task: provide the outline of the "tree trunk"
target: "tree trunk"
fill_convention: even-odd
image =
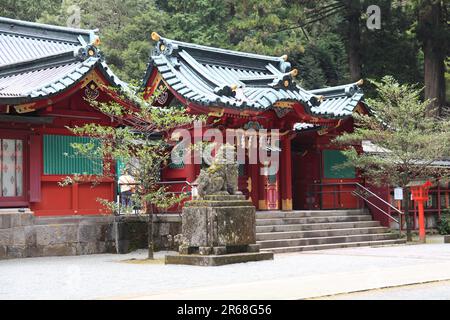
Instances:
[[[404,188],[405,192],[403,200],[403,205],[406,223],[406,229],[407,241],[412,241],[412,221],[409,208],[410,208],[410,193],[409,188]]]
[[[347,47],[349,67],[350,76],[352,81],[356,82],[362,78],[361,65],[361,48],[360,27],[361,5],[359,0],[347,0],[346,3],[348,16],[346,17],[347,21]]]
[[[422,42],[422,46],[424,55],[424,71],[425,99],[434,99],[429,108],[429,115],[441,115],[446,102],[445,84],[445,66],[444,62],[446,53],[445,54],[446,47],[444,43],[447,39],[442,39],[441,35],[444,29],[443,20],[443,13],[441,1],[433,0],[425,0],[419,11],[419,18],[418,35]]]
[[[147,202],[146,207],[146,211],[148,222],[147,221],[148,235],[148,259],[153,261],[154,257],[154,250],[153,235],[154,237],[153,230],[153,207],[151,203]]]

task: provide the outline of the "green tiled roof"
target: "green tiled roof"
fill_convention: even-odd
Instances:
[[[91,44],[96,38],[95,30],[84,30],[47,25],[16,20],[0,17],[0,104],[18,104],[54,95],[67,89],[78,82],[92,70],[97,67],[114,86],[126,86],[111,71],[103,60],[102,56],[96,47]],[[93,50],[93,55],[87,55],[88,50]]]
[[[355,84],[310,91],[304,89],[295,83],[291,70],[291,64],[280,57],[267,56],[204,46],[172,40],[160,37],[152,51],[148,68],[144,81],[146,83],[154,70],[156,68],[170,87],[189,102],[193,102],[206,106],[224,106],[229,108],[263,110],[272,108],[275,103],[281,101],[298,101],[303,105],[313,114],[329,117],[344,117],[352,114],[355,107],[363,98],[363,94],[360,88]],[[323,102],[318,101],[318,96],[324,96]],[[234,90],[235,85],[238,89]]]

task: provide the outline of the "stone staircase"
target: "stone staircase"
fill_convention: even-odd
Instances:
[[[256,230],[257,242],[261,247],[261,251],[269,251],[275,253],[281,253],[362,246],[372,246],[404,244],[405,240],[400,239],[398,235],[390,232],[388,228],[382,227],[378,221],[373,221],[371,216],[367,210],[325,210],[321,211],[293,211],[289,212],[273,211],[256,212]]]

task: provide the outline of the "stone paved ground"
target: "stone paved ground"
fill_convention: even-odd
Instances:
[[[430,283],[397,287],[391,288],[372,290],[365,292],[359,292],[347,294],[343,294],[322,298],[320,299],[329,300],[450,300],[450,281],[439,281]]]
[[[0,299],[93,299],[116,298],[159,298],[176,298],[178,293],[188,290],[204,290],[212,298],[221,298],[221,286],[236,285],[244,298],[307,298],[307,287],[290,288],[289,296],[258,296],[259,292],[245,292],[245,288],[267,282],[276,287],[279,280],[281,287],[268,290],[277,293],[283,293],[283,283],[289,283],[289,279],[322,279],[343,275],[350,276],[355,272],[368,272],[376,277],[377,273],[410,267],[424,268],[428,269],[432,266],[439,267],[446,263],[450,264],[450,244],[427,244],[371,248],[355,248],[318,251],[317,252],[276,255],[275,260],[217,267],[202,267],[155,264],[139,264],[125,263],[124,260],[145,257],[145,251],[140,251],[127,255],[103,255],[68,257],[36,258],[0,261]]]

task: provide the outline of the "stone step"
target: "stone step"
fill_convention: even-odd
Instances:
[[[256,241],[261,247],[261,249],[275,248],[286,247],[307,246],[312,245],[331,244],[353,242],[362,242],[384,240],[390,240],[397,239],[398,235],[390,233],[383,233],[379,234],[367,234],[359,235],[337,236],[321,237],[309,238],[287,239],[270,240]]]
[[[401,245],[406,243],[406,240],[400,239],[396,239],[394,240],[386,240],[368,241],[354,242],[340,243],[336,243],[316,245],[297,246],[289,247],[284,247],[265,249],[261,249],[261,252],[286,253],[295,252],[309,251],[330,249],[347,248],[354,247],[371,246],[375,247],[378,246],[382,246]]]
[[[361,221],[359,222],[347,222],[325,223],[299,224],[292,224],[272,225],[256,226],[256,232],[259,233],[278,232],[299,231],[322,230],[337,229],[360,228],[379,227],[380,223],[377,221]]]
[[[312,210],[308,211],[303,210],[301,211],[258,211],[256,214],[256,219],[264,219],[287,218],[296,218],[311,217],[334,216],[343,216],[364,215],[369,215],[369,212],[366,210],[319,210],[321,211],[316,210]]]
[[[258,241],[271,240],[291,239],[308,238],[327,237],[342,236],[355,235],[372,234],[376,234],[387,233],[388,229],[384,227],[372,227],[370,228],[358,228],[336,229],[323,230],[301,231],[274,232],[264,233],[257,233],[256,236]]]
[[[341,222],[369,221],[373,220],[372,219],[371,215],[366,214],[362,215],[338,216],[320,216],[301,218],[286,218],[264,219],[256,219],[256,226],[278,225],[289,224],[287,225],[298,224],[326,223]]]

